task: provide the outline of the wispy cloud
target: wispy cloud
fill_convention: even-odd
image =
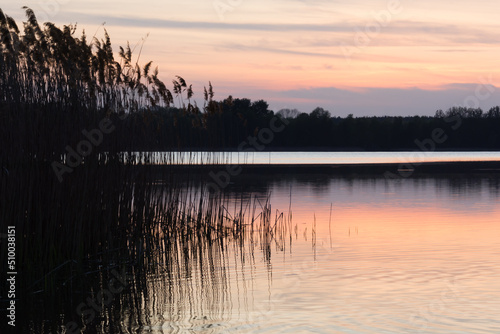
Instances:
[[[106,22],[112,25],[133,27],[171,28],[189,30],[227,30],[273,32],[317,32],[346,33],[350,36],[358,31],[362,31],[367,22],[363,21],[337,22],[326,22],[314,24],[288,23],[237,23],[209,21],[185,21],[165,19],[133,17],[110,15],[95,15],[79,13],[74,13],[74,17],[78,17],[94,23]],[[456,43],[472,43],[495,44],[500,43],[500,36],[497,32],[497,27],[486,26],[474,28],[450,24],[410,21],[396,21],[382,29],[381,33],[385,35],[389,34],[403,36],[427,35],[433,38],[442,37]]]
[[[280,54],[294,55],[307,56],[319,57],[332,58],[344,58],[344,55],[334,54],[302,51],[279,48],[275,48],[255,45],[246,45],[234,43],[219,45],[218,48],[222,50],[233,50],[249,52],[253,52],[257,51],[273,53]]]
[[[199,29],[226,30],[270,31],[281,31],[283,32],[298,31],[333,32],[342,32],[349,31],[350,27],[342,25],[325,23],[323,24],[309,24],[255,23],[234,23],[203,21],[184,21],[164,19],[146,18],[140,18],[108,15],[102,16],[78,13],[74,13],[74,15],[92,22],[97,23],[105,21],[109,24],[120,26],[135,27],[173,28],[198,30]]]

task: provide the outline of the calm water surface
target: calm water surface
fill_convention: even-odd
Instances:
[[[177,254],[167,256],[159,253],[159,262],[165,266],[145,277],[146,293],[141,296],[142,307],[122,314],[122,326],[143,333],[500,333],[500,176],[460,178],[423,178],[392,180],[377,178],[335,178],[323,175],[284,176],[259,176],[249,184],[235,184],[229,191],[229,196],[257,198],[264,201],[269,193],[273,218],[277,208],[287,216],[291,201],[292,221],[275,229],[274,238],[255,231],[239,241],[219,241],[179,245]]]
[[[412,151],[410,152],[150,152],[146,154],[140,154],[136,153],[136,162],[147,163],[192,164],[353,164],[376,163],[412,163],[435,162],[466,161],[500,161],[500,152],[446,152],[424,151]],[[124,160],[129,155],[124,152]]]

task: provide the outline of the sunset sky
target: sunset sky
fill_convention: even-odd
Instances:
[[[104,22],[116,50],[128,40],[133,47],[148,34],[141,56],[141,63],[151,60],[159,67],[162,78],[168,83],[177,74],[193,85],[197,98],[202,99],[203,86],[211,80],[218,100],[228,96],[267,100],[274,111],[284,108],[295,108],[307,113],[319,105],[335,115],[433,115],[438,108],[445,109],[454,105],[481,106],[484,110],[500,103],[500,24],[498,18],[500,3],[495,0],[463,1],[396,0],[384,1],[353,0],[349,1],[299,0],[284,1],[240,0],[169,1],[149,0],[135,1],[31,0],[20,4],[18,0],[3,0],[0,8],[19,22],[25,19],[22,4],[31,7],[41,22],[49,20],[59,25],[76,23],[90,36],[103,37],[103,30],[99,26]]]

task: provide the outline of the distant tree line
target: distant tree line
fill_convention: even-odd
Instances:
[[[119,48],[117,60],[106,32],[103,39],[94,38],[89,42],[84,32],[80,37],[75,37],[76,26],[70,25],[59,28],[48,21],[41,27],[31,9],[25,8],[27,17],[22,33],[15,21],[0,11],[0,165],[8,165],[8,161],[27,159],[50,161],[59,160],[69,147],[76,148],[78,143],[93,133],[95,137],[86,139],[94,144],[89,160],[103,152],[110,153],[164,150],[238,150],[242,143],[256,136],[277,120],[281,120],[284,130],[272,134],[272,139],[258,148],[268,150],[397,150],[414,149],[416,141],[431,137],[434,129],[442,129],[447,137],[436,149],[447,150],[473,149],[492,150],[500,149],[500,107],[494,107],[485,112],[478,108],[453,107],[445,111],[439,109],[433,116],[336,117],[320,106],[309,113],[302,113],[295,109],[270,110],[267,101],[231,97],[216,101],[211,83],[203,90],[203,107],[196,104],[192,87],[181,76],[176,76],[171,90],[159,78],[158,70],[153,68],[151,61],[142,66],[132,59],[131,47]],[[93,131],[107,118],[105,138]]]
[[[423,140],[431,137],[434,130],[441,129],[446,139],[435,148],[439,150],[455,150],[468,149],[495,150],[500,149],[500,107],[494,107],[485,112],[477,108],[453,107],[445,111],[438,110],[434,116],[401,116],[343,117],[331,116],[330,112],[319,107],[308,113],[301,113],[295,110],[284,109],[274,113],[264,100],[253,101],[245,98],[230,98],[220,101],[213,101],[207,110],[197,113],[190,113],[178,108],[161,108],[153,112],[139,113],[122,124],[122,131],[132,138],[144,138],[135,142],[147,143],[148,147],[160,150],[165,149],[204,149],[237,150],[239,145],[249,137],[256,136],[259,131],[268,127],[272,119],[278,117],[286,122],[285,130],[274,134],[273,140],[265,146],[265,150],[394,150],[416,149],[416,140]]]

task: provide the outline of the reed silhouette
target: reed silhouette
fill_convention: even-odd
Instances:
[[[190,160],[190,148],[201,141],[215,146],[218,142],[209,140],[210,133],[200,133],[208,125],[215,131],[222,106],[213,100],[214,93],[211,82],[204,90],[204,104],[202,112],[193,100],[193,88],[181,76],[175,76],[172,91],[160,80],[151,62],[140,66],[129,45],[118,50],[119,59],[115,60],[110,38],[105,30],[103,38],[88,40],[86,34],[76,37],[77,26],[71,25],[59,27],[50,22],[40,25],[31,9],[24,7],[27,18],[21,30],[12,18],[0,11],[0,217],[2,232],[9,225],[15,225],[17,230],[16,258],[18,269],[18,324],[24,332],[61,332],[60,314],[64,314],[63,326],[71,321],[85,332],[120,331],[118,322],[122,321],[121,306],[140,308],[140,295],[150,290],[145,280],[146,275],[164,269],[168,275],[179,275],[179,266],[193,267],[212,260],[231,244],[237,245],[253,231],[263,231],[262,249],[268,249],[278,234],[284,233],[284,216],[270,217],[270,204],[240,199],[234,210],[230,210],[230,199],[223,193],[210,193],[202,183],[200,187],[191,188],[192,182],[200,182],[194,174],[181,179],[173,167],[172,150],[183,150],[176,158]],[[91,321],[75,311],[79,304],[103,289],[103,284],[112,277],[112,269],[132,275],[125,288],[137,290],[137,299],[113,308],[105,307]],[[75,148],[82,139],[82,131],[96,129],[104,119],[114,126],[113,130],[60,181],[54,174],[53,162],[68,163],[68,147]],[[161,168],[149,168],[148,163],[154,159],[163,162]],[[193,137],[188,140],[177,135],[185,130]],[[224,295],[214,295],[210,303],[217,304]],[[152,151],[159,147],[169,149],[157,156]],[[108,319],[113,323],[104,329],[100,319]],[[220,158],[214,153],[207,160],[216,161]],[[6,252],[1,251],[1,262],[6,262]],[[167,139],[167,145],[159,145],[159,138]],[[114,297],[124,302],[125,295]],[[228,279],[221,276],[213,280]]]

